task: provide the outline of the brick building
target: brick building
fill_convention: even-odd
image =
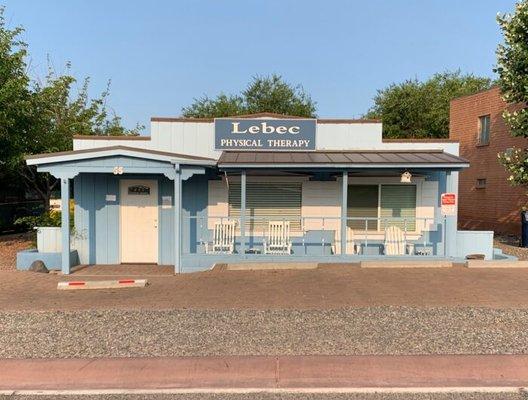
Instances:
[[[452,100],[450,106],[450,138],[460,141],[460,155],[470,161],[470,168],[464,170],[460,173],[459,188],[459,227],[466,229],[476,229],[493,230],[500,233],[509,233],[520,234],[520,220],[519,213],[523,205],[527,205],[526,189],[510,186],[507,180],[509,175],[498,161],[497,154],[511,147],[527,147],[528,140],[524,138],[515,138],[511,136],[508,128],[502,116],[503,111],[509,106],[502,100],[498,86],[491,89]]]

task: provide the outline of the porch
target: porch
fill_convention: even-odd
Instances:
[[[451,259],[457,256],[456,241],[456,216],[442,216],[440,212],[440,194],[446,192],[456,192],[458,170],[467,164],[461,158],[441,152],[363,152],[294,154],[298,162],[268,162],[257,154],[253,161],[248,153],[239,159],[228,152],[218,161],[202,158],[162,152],[119,147],[37,156],[27,162],[38,165],[38,171],[49,172],[61,180],[62,204],[68,204],[73,181],[75,204],[75,231],[70,233],[69,213],[62,213],[62,273],[69,274],[72,266],[67,253],[74,245],[82,264],[111,264],[149,262],[161,265],[174,265],[174,272],[190,272],[208,269],[216,263],[256,262],[298,262],[339,263],[383,259]],[[287,154],[281,154],[280,159],[287,160]],[[148,253],[146,260],[138,259]],[[409,178],[403,182],[403,173]]]

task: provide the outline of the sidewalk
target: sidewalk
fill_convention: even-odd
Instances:
[[[209,389],[258,388],[263,389],[336,388],[469,388],[518,388],[528,386],[528,355],[440,355],[434,356],[255,356],[213,357],[81,359],[0,359],[0,390],[23,390],[168,389],[182,388]]]

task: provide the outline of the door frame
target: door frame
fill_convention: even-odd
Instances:
[[[157,197],[156,198],[155,204],[157,212],[156,241],[156,261],[152,263],[137,262],[132,264],[153,264],[160,265],[160,209],[159,205],[160,193],[160,187],[159,180],[155,178],[135,178],[131,177],[129,178],[125,178],[119,179],[119,249],[119,263],[123,265],[123,237],[122,232],[124,219],[122,213],[122,203],[125,197],[123,190],[127,182],[133,181],[142,182],[153,182],[156,186]],[[131,262],[125,262],[125,264],[131,264]]]

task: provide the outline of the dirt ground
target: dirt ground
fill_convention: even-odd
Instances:
[[[32,233],[20,233],[16,234],[0,235],[0,271],[11,270],[16,270],[16,256],[17,252],[27,249],[32,247]]]
[[[57,291],[57,282],[61,280],[92,279],[105,279],[104,276],[65,276],[16,271],[12,272],[0,272],[0,310],[68,310],[91,309],[315,309],[329,309],[391,305],[398,306],[438,307],[447,306],[470,306],[500,308],[528,308],[528,269],[470,269],[458,266],[449,268],[401,269],[363,269],[350,264],[341,265],[328,264],[312,270],[248,271],[211,271],[173,276],[146,275],[150,285],[145,288],[136,288],[104,290]],[[118,279],[115,275],[106,279]],[[138,276],[137,268],[132,275]]]

